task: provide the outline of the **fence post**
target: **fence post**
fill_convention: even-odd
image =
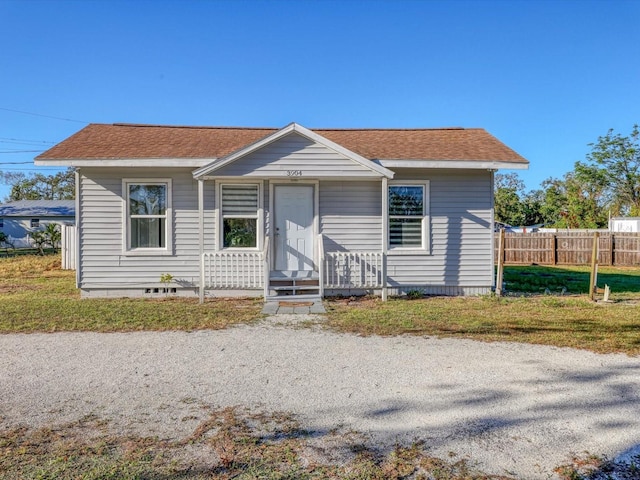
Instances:
[[[557,236],[554,232],[552,240],[552,247],[553,253],[552,251],[553,259],[553,265],[557,265],[558,256],[557,251],[558,244],[557,241]]]
[[[497,279],[496,277],[496,294],[499,298],[502,294],[503,272],[504,263],[505,251],[505,230],[501,228],[499,237],[498,254]]]
[[[615,247],[614,249],[615,241],[615,235],[612,231],[610,234],[610,261],[611,267],[615,265],[614,259],[614,255]]]
[[[590,287],[589,295],[591,300],[595,300],[595,293],[597,281],[597,266],[599,237],[599,233],[595,231],[593,239],[592,253],[591,264]]]

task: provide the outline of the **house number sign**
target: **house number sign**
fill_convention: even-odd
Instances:
[[[287,176],[290,177],[301,177],[302,175],[302,170],[287,170]]]

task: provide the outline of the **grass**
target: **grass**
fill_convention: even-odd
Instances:
[[[509,341],[585,349],[601,353],[617,352],[632,355],[640,355],[640,269],[600,268],[599,285],[609,284],[612,288],[612,303],[593,303],[586,298],[590,271],[583,267],[534,267],[506,267],[505,280],[510,296],[506,297],[392,299],[387,302],[366,298],[355,301],[341,299],[328,302],[328,325],[338,331],[369,335],[397,335],[406,334],[473,339],[487,341]],[[57,256],[19,256],[0,259],[0,333],[24,332],[174,330],[219,329],[233,324],[250,322],[260,318],[261,299],[208,300],[203,306],[194,299],[169,298],[151,299],[81,299],[74,283],[74,272],[61,270]]]
[[[397,446],[388,452],[380,452],[364,443],[362,436],[354,432],[311,432],[302,430],[294,418],[286,414],[253,413],[237,408],[207,412],[207,418],[187,437],[173,440],[117,434],[109,429],[109,423],[92,417],[54,428],[30,429],[23,427],[0,431],[0,476],[7,480],[18,479],[177,479],[314,479],[377,480],[406,478],[448,480],[506,480],[511,477],[485,475],[473,468],[464,460],[445,461],[429,456],[422,444],[416,443],[407,447]]]
[[[78,331],[112,332],[116,331],[220,329],[234,324],[248,322],[260,318],[261,302],[255,299],[228,300],[224,299],[208,300],[201,306],[197,300],[171,297],[147,299],[80,299],[79,291],[75,288],[75,272],[60,270],[59,256],[17,256],[8,258],[0,258],[0,333]]]
[[[588,300],[589,269],[584,267],[533,267],[506,267],[504,276],[509,296],[500,298],[490,296],[471,298],[455,298],[437,297],[414,299],[392,299],[386,303],[372,298],[330,301],[328,312],[330,326],[337,330],[365,335],[394,335],[407,334],[472,339],[486,341],[509,341],[585,349],[600,353],[623,353],[637,356],[640,351],[640,269],[601,267],[597,282],[602,287],[606,282],[612,289],[611,303],[595,303]]]
[[[568,294],[578,294],[587,295],[589,291],[590,273],[590,266],[575,266],[547,267],[535,266],[509,266],[504,268],[504,281],[506,285],[506,290],[518,294],[522,293],[545,294],[560,294],[563,290]],[[605,284],[610,286],[613,294],[612,298],[620,300],[640,299],[640,268],[626,267],[602,267],[598,267],[598,287],[603,288]]]

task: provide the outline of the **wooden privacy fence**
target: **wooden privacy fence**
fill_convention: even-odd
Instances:
[[[545,233],[505,233],[504,264],[574,265],[585,265],[590,264],[594,237],[594,233],[584,232],[573,233],[569,232]],[[640,233],[620,233],[600,232],[598,242],[598,264],[603,265],[630,266],[640,266]],[[499,234],[495,235],[496,263],[498,258],[498,251]]]

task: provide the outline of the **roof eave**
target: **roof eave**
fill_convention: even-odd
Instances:
[[[114,158],[92,159],[49,159],[37,157],[34,161],[35,166],[53,166],[82,167],[169,167],[200,168],[207,165],[216,160],[215,158]]]
[[[527,161],[481,160],[437,160],[405,159],[376,159],[375,162],[386,168],[414,168],[437,169],[487,169],[491,170],[504,169],[521,169],[525,170],[529,168],[529,162]]]

